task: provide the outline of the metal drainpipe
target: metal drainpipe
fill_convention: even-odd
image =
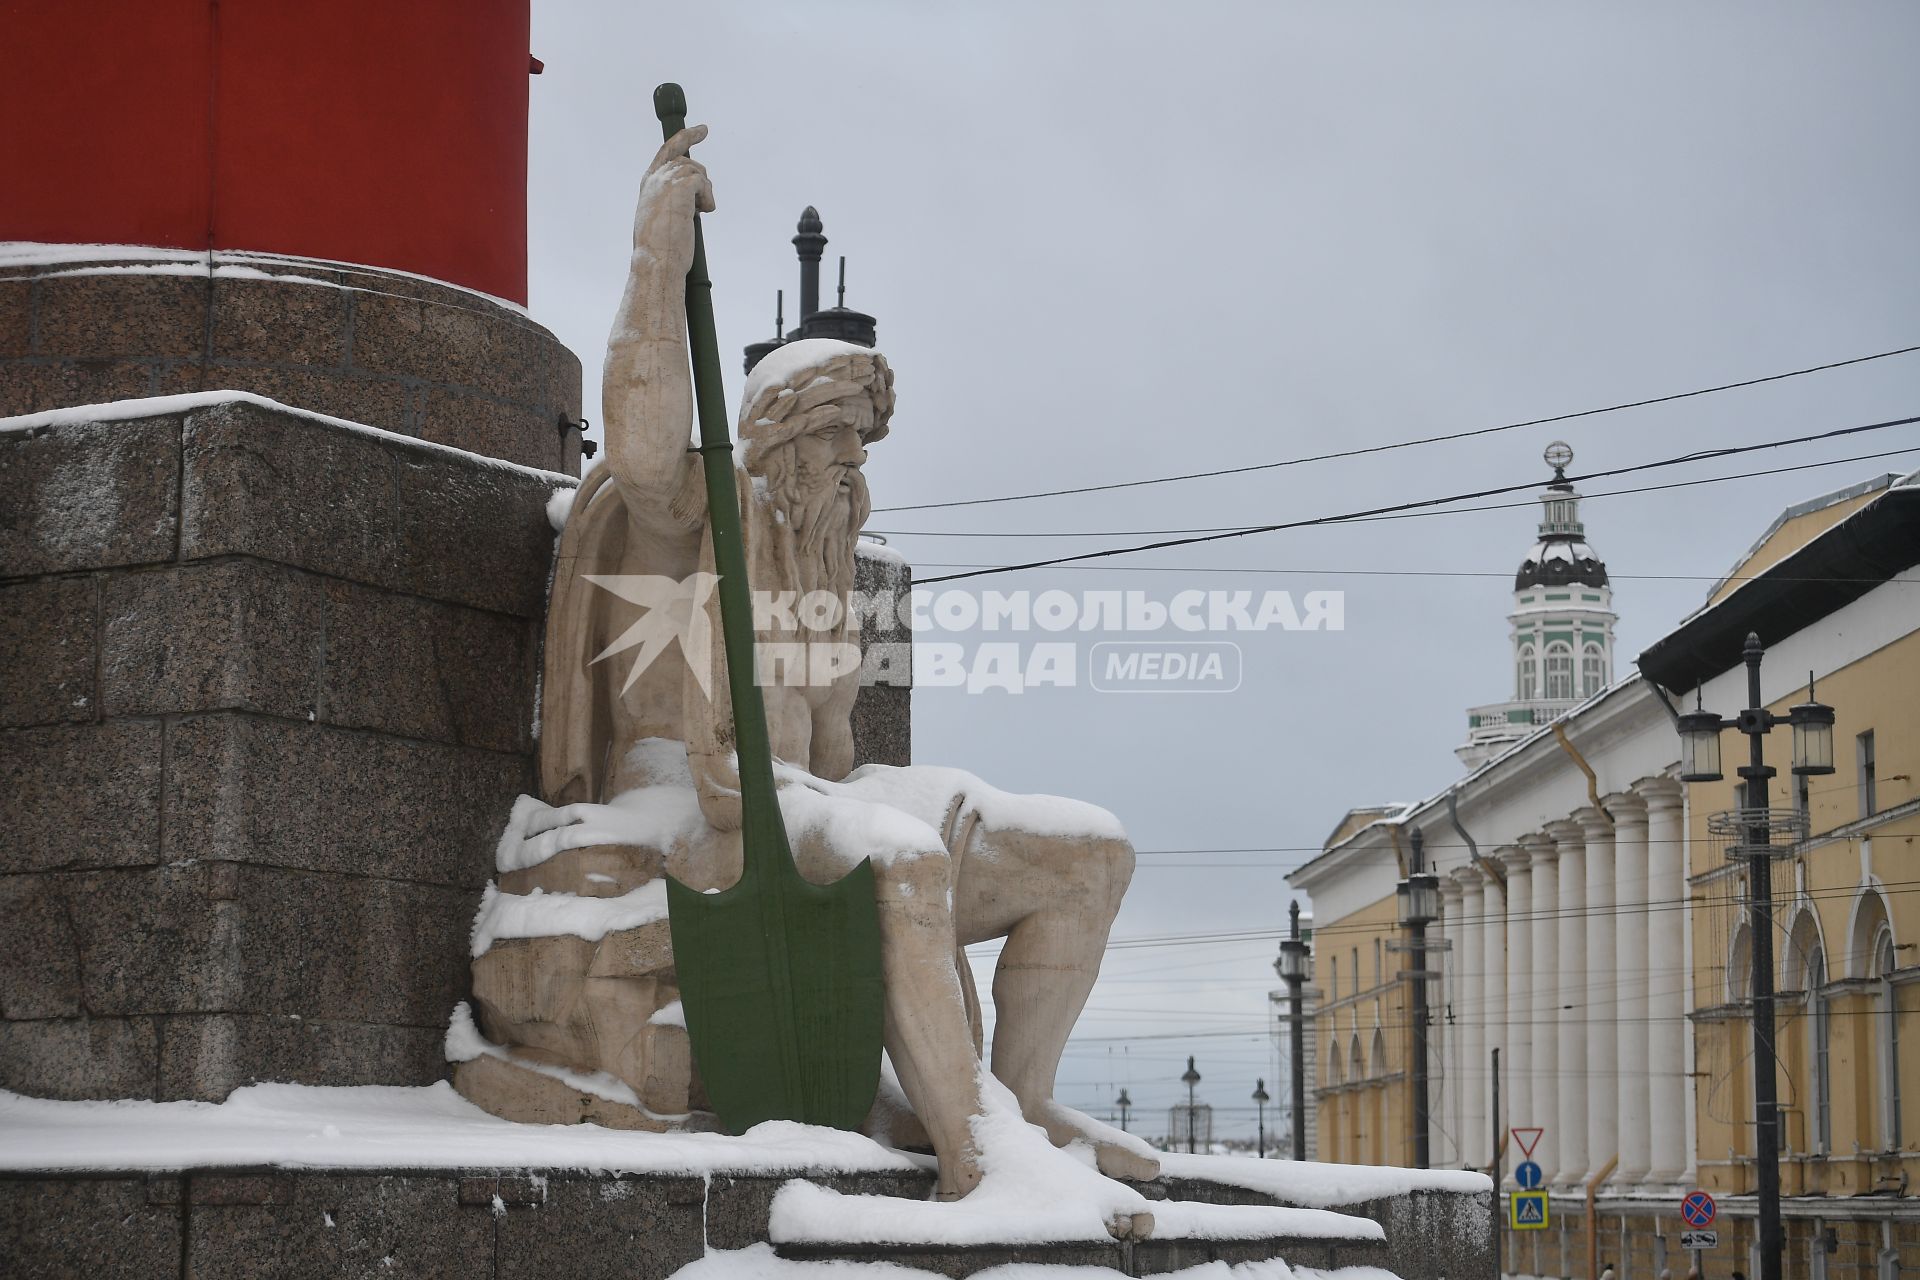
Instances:
[[[1610,826],[1615,825],[1613,816],[1600,801],[1597,785],[1597,777],[1593,769],[1571,742],[1562,724],[1555,722],[1552,727],[1559,744],[1586,777],[1588,786],[1588,796],[1593,807],[1605,816]]]
[[[1450,789],[1448,793],[1448,815],[1450,823],[1468,848],[1471,862],[1502,887],[1503,902],[1507,879],[1503,870],[1490,859],[1481,854],[1476,843],[1460,821],[1457,810],[1457,793]]]

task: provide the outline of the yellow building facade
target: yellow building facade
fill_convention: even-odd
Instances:
[[[1445,895],[1430,972],[1429,1140],[1435,1164],[1496,1169],[1511,1190],[1518,1154],[1504,1135],[1523,1124],[1546,1131],[1536,1155],[1553,1206],[1551,1229],[1508,1236],[1504,1264],[1509,1275],[1647,1277],[1685,1275],[1695,1259],[1680,1248],[1679,1198],[1697,1187],[1719,1200],[1718,1247],[1699,1256],[1706,1275],[1756,1274],[1751,917],[1745,860],[1733,861],[1714,816],[1751,806],[1734,770],[1747,760],[1748,738],[1723,731],[1724,780],[1681,784],[1675,713],[1699,704],[1729,719],[1748,704],[1741,649],[1749,631],[1763,640],[1762,701],[1784,722],[1765,739],[1770,809],[1803,824],[1770,861],[1786,1275],[1887,1280],[1920,1266],[1920,800],[1920,487],[1889,475],[1786,511],[1694,615],[1640,656],[1640,670],[1535,730],[1446,790],[1415,805],[1354,811],[1291,883],[1314,900],[1313,983],[1319,994],[1318,1158],[1339,1162],[1411,1164],[1413,1114],[1409,964],[1394,891],[1418,830]],[[1795,778],[1786,715],[1807,697],[1810,671],[1817,699],[1835,709],[1833,774]],[[1493,1050],[1500,1050],[1499,1105],[1494,1104]]]

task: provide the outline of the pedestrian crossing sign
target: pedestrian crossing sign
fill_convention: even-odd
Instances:
[[[1510,1225],[1512,1230],[1545,1230],[1549,1224],[1548,1194],[1544,1191],[1517,1191],[1510,1194]]]

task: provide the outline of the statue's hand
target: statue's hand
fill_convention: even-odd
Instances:
[[[642,182],[634,228],[634,250],[646,253],[679,277],[689,271],[694,256],[694,212],[712,212],[715,207],[712,185],[704,166],[690,157],[689,149],[707,136],[707,126],[695,125],[682,130],[660,147]]]

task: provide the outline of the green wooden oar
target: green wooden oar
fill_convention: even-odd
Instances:
[[[754,678],[754,640],[748,578],[703,237],[696,213],[694,261],[685,283],[688,333],[733,715],[743,814],[743,872],[735,886],[706,895],[669,878],[667,892],[675,963],[693,1055],[716,1115],[735,1134],[771,1118],[857,1130],[869,1112],[877,1087],[883,1039],[884,1004],[874,873],[868,860],[830,886],[805,881],[794,864],[777,798],[763,700]],[[686,104],[681,86],[669,82],[655,89],[655,108],[667,140],[685,128]]]

